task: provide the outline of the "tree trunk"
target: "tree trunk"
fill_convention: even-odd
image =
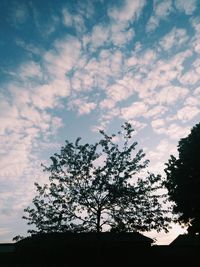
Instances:
[[[101,209],[98,209],[97,214],[97,223],[96,228],[98,234],[101,230],[100,228],[101,214]]]

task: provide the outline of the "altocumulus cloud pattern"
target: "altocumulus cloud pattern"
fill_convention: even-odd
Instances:
[[[26,227],[21,219],[23,208],[30,204],[34,193],[34,181],[45,183],[47,179],[40,166],[41,162],[45,163],[51,154],[59,150],[65,139],[73,140],[78,136],[82,136],[85,142],[95,141],[99,129],[114,132],[126,120],[131,122],[136,131],[136,139],[151,161],[150,168],[155,172],[163,174],[164,165],[170,154],[176,154],[177,141],[188,134],[190,129],[199,121],[200,85],[200,9],[199,2],[195,0],[149,0],[123,0],[107,1],[103,0],[47,1],[7,1],[2,0],[0,4],[1,21],[0,44],[0,133],[1,137],[0,146],[0,242],[8,242],[18,233],[26,232]],[[166,236],[161,233],[158,237],[161,243],[169,242],[170,235]],[[171,239],[180,231],[177,225],[171,233]]]

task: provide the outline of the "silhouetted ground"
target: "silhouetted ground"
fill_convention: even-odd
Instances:
[[[175,241],[171,246],[151,246],[151,240],[144,238],[142,243],[142,237],[135,235],[135,239],[130,240],[130,236],[118,234],[112,235],[101,235],[101,236],[78,234],[78,236],[72,236],[67,239],[63,236],[55,236],[37,237],[30,239],[26,239],[16,243],[16,247],[15,251],[9,252],[0,252],[0,266],[53,266],[64,266],[68,267],[91,266],[95,267],[98,266],[128,266],[132,267],[153,266],[200,266],[200,262],[199,258],[200,254],[200,247],[197,241],[194,247],[190,237],[190,245],[180,243],[176,245]]]

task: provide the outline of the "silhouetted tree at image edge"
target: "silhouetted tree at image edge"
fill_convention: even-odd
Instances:
[[[36,229],[31,229],[27,232],[32,233],[68,232],[100,232],[105,231],[122,232],[160,230],[168,231],[170,219],[168,215],[168,210],[163,208],[161,202],[166,200],[166,195],[157,192],[163,188],[163,182],[161,176],[150,173],[145,171],[149,161],[144,159],[145,155],[143,150],[136,151],[137,142],[133,142],[133,135],[134,131],[130,123],[126,123],[122,125],[122,131],[110,136],[103,131],[100,132],[102,138],[94,144],[80,144],[81,138],[77,138],[75,143],[67,141],[61,149],[60,153],[56,153],[51,157],[52,163],[49,167],[44,166],[44,171],[49,173],[49,183],[42,186],[36,183],[37,195],[33,198],[32,205],[24,210],[26,214],[23,218],[27,220],[29,225],[34,225]]]
[[[165,184],[168,190],[170,199],[175,203],[173,210],[174,214],[178,215],[177,221],[181,224],[188,226],[188,232],[192,234],[200,234],[200,123],[195,125],[192,129],[190,134],[185,138],[183,138],[179,141],[178,148],[179,157],[177,158],[171,155],[171,156],[167,164],[167,168],[165,170],[167,177]]]

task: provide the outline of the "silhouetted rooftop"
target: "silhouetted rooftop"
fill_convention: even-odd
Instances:
[[[182,234],[184,235],[180,235],[174,240],[170,243],[170,246],[200,246],[200,235],[196,235]]]
[[[86,242],[94,243],[99,242],[112,242],[110,243],[119,242],[127,242],[136,243],[139,245],[144,245],[142,244],[150,245],[154,242],[153,241],[152,239],[141,234],[136,232],[130,233],[113,233],[109,232],[99,233],[70,233],[66,232],[68,233],[50,233],[33,235],[22,240],[17,242],[17,246],[18,245],[26,246],[28,244],[32,244],[40,242],[41,245],[41,243],[45,243],[49,244],[49,242],[57,243],[70,242],[75,242],[79,243]]]
[[[1,243],[0,246],[0,253],[11,252],[13,252],[15,249],[15,245],[14,244],[6,243]]]

